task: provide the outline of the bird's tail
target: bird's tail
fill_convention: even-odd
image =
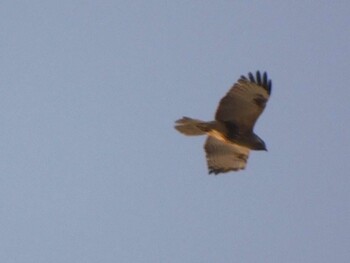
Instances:
[[[210,131],[210,124],[206,122],[199,120],[194,119],[187,117],[183,117],[183,118],[176,121],[175,129],[179,131],[181,133],[186,135],[191,136],[203,135]]]

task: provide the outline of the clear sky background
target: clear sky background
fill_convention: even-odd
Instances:
[[[255,262],[349,262],[350,258],[350,124],[350,34],[349,1],[35,1],[1,1],[0,16],[0,87],[0,262],[8,263],[89,262],[168,262]],[[184,115],[207,120],[212,120],[219,100],[240,75],[260,69],[268,72],[273,81],[272,97],[254,131],[266,141],[269,152],[252,152],[246,170],[215,177],[208,175],[203,147],[205,137],[184,137],[173,129],[173,122]]]

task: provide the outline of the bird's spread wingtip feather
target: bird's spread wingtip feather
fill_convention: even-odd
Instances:
[[[261,76],[260,71],[257,71],[256,74],[257,83],[258,85],[262,85],[261,78]]]
[[[248,75],[250,80],[250,81],[255,83],[255,79],[253,74],[252,74],[250,71]]]

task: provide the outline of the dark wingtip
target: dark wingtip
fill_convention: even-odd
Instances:
[[[262,85],[261,78],[261,76],[260,71],[257,71],[256,74],[257,83],[258,85]]]
[[[265,72],[261,75],[260,71],[258,69],[256,72],[256,77],[254,77],[253,73],[249,72],[248,74],[248,78],[244,76],[241,76],[240,79],[243,80],[248,80],[252,82],[257,84],[262,87],[267,91],[270,96],[271,92],[272,86],[272,81],[268,79],[268,77],[267,72]]]
[[[222,169],[209,168],[208,174],[210,175],[214,174],[212,175],[218,175],[218,174],[223,172]]]
[[[242,169],[242,170],[245,168],[238,169],[240,168],[231,168],[227,169],[219,168],[209,168],[208,174],[210,175],[212,174],[216,176],[220,174],[221,173],[226,173],[231,171],[236,172]]]
[[[254,76],[250,71],[248,75],[250,80],[250,81],[256,83]]]
[[[270,94],[271,93],[272,85],[272,80],[269,80],[268,83],[268,93]]]

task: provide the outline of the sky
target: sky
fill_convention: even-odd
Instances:
[[[12,263],[83,262],[169,262],[209,262],[350,262],[350,142],[349,135],[350,3],[346,1],[138,1],[79,1],[75,0],[49,1],[4,0],[0,10],[0,77],[1,81],[0,116],[0,262]],[[255,131],[267,144],[269,152],[252,152],[246,170],[217,176],[208,175],[203,147],[205,137],[184,137],[173,128],[175,120],[183,116],[212,120],[219,100],[240,76],[256,70],[267,71],[273,82],[272,95],[265,111],[255,126]]]

